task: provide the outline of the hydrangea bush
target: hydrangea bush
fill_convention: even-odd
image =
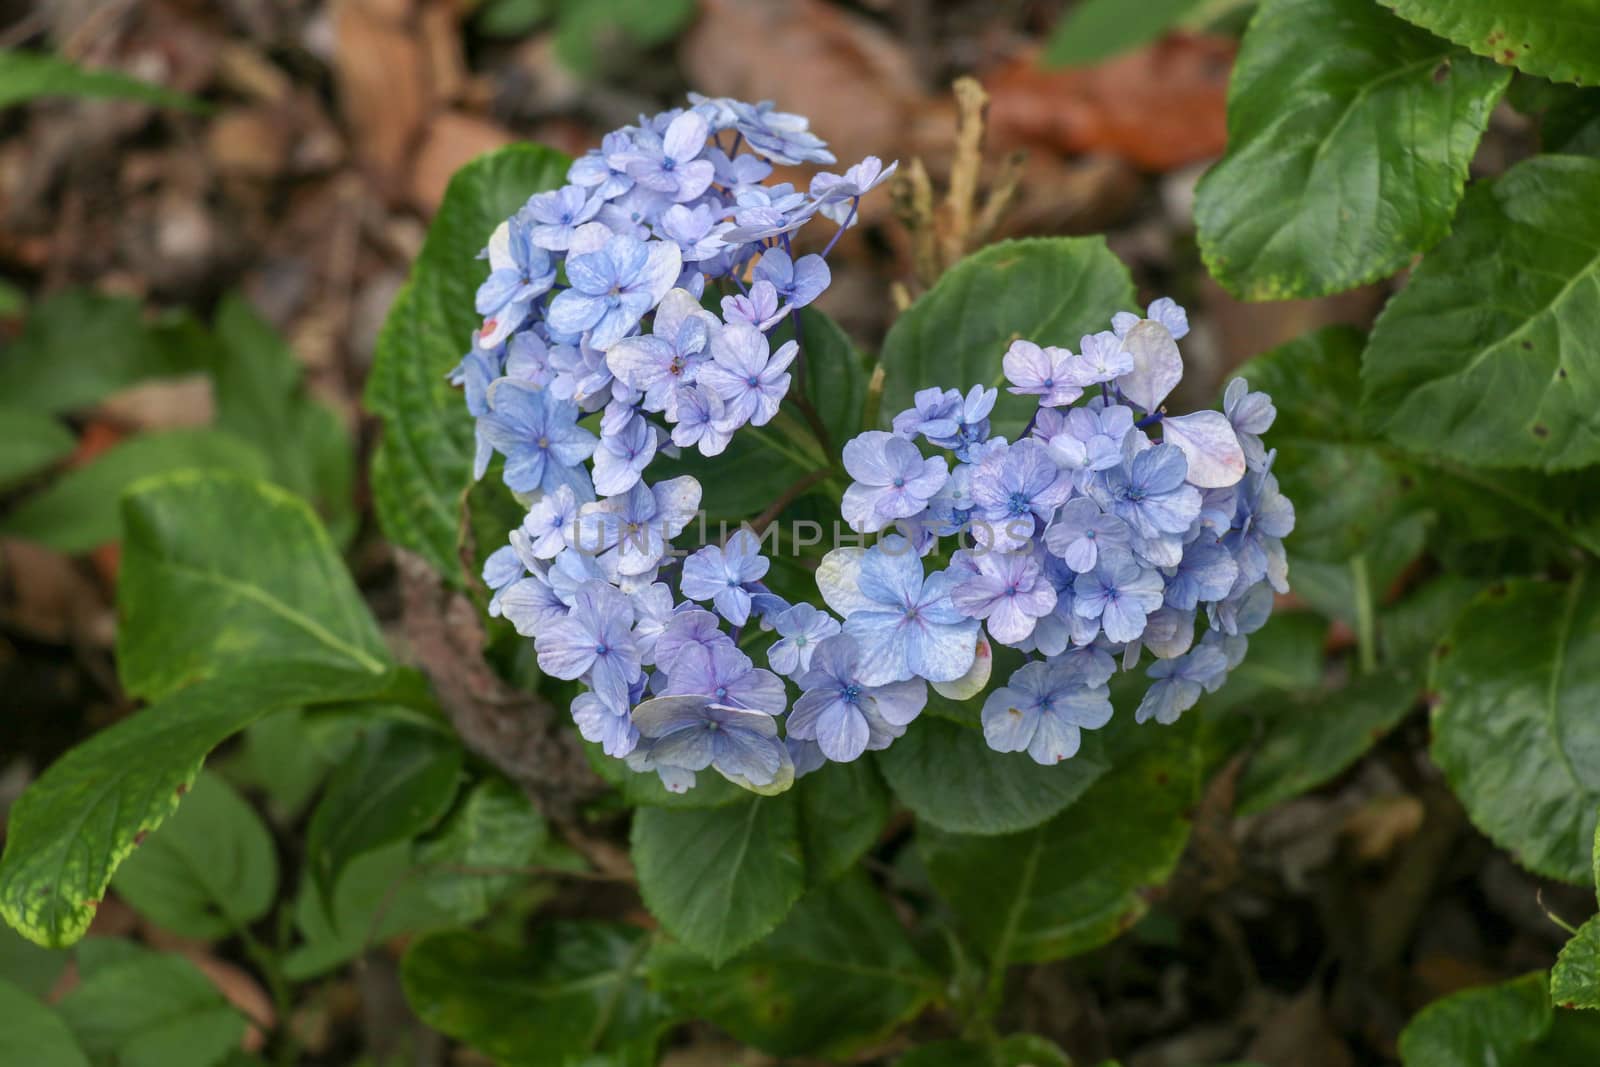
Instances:
[[[703,488],[693,475],[650,479],[653,459],[691,449],[716,458],[742,429],[770,424],[790,395],[807,357],[799,313],[830,285],[829,255],[864,197],[896,170],[872,156],[842,173],[820,172],[805,191],[772,179],[774,164],[835,162],[801,117],[738,101],[693,97],[690,105],[615,131],[567,171],[567,185],[534,195],[489,238],[474,310],[484,318],[454,375],[476,424],[475,477],[500,453],[503,480],[529,511],[483,568],[490,609],[533,640],[542,672],[584,684],[571,709],[583,737],[679,793],[708,768],[756,793],[779,793],[826,761],[850,762],[901,737],[925,708],[929,684],[953,699],[978,698],[990,681],[993,642],[1024,652],[1028,660],[981,701],[986,744],[1049,765],[1074,756],[1083,730],[1102,728],[1113,716],[1108,679],[1151,658],[1136,720],[1169,724],[1224,682],[1288,585],[1282,539],[1293,529],[1293,506],[1280,494],[1262,438],[1276,415],[1270,398],[1235,379],[1220,410],[1171,415],[1163,404],[1183,376],[1184,309],[1163,297],[1141,314],[1119,310],[1075,351],[1019,339],[997,358],[1007,391],[1036,405],[1015,441],[991,431],[997,386],[924,387],[888,429],[865,429],[842,446],[842,466],[850,481],[836,503],[849,528],[873,544],[833,548],[816,567],[817,604],[784,599],[764,582],[771,565],[758,534],[743,526],[716,543],[680,545],[695,519]],[[794,255],[794,236],[820,219],[836,227],[820,253]],[[749,641],[763,630],[778,634],[758,667]]]

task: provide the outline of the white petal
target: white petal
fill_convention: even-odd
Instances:
[[[875,610],[883,607],[861,593],[859,584],[861,567],[865,552],[863,548],[845,547],[832,550],[823,558],[816,572],[816,584],[826,604],[839,616],[847,617],[859,610]]]
[[[1143,320],[1130,330],[1123,342],[1124,350],[1133,357],[1133,369],[1117,379],[1117,384],[1133,402],[1148,412],[1154,412],[1182,378],[1182,360],[1176,343],[1166,326],[1152,320]]]
[[[986,687],[991,675],[993,663],[991,647],[986,636],[979,632],[976,643],[976,656],[970,669],[962,677],[950,682],[932,682],[932,687],[936,692],[948,699],[960,701],[974,697]]]
[[[1245,456],[1237,435],[1225,415],[1219,411],[1205,410],[1186,415],[1164,418],[1161,423],[1163,441],[1177,446],[1184,454],[1188,463],[1187,482],[1202,488],[1223,488],[1237,484],[1246,472]]]

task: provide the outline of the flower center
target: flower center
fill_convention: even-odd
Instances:
[[[542,450],[549,448],[550,441],[547,435],[541,435],[537,440],[537,447]]]
[[[1020,516],[1030,511],[1030,500],[1023,492],[1012,492],[1008,499],[1009,513],[1014,516]]]
[[[861,686],[853,682],[844,687],[841,692],[841,697],[846,703],[854,704],[858,702],[861,691]]]

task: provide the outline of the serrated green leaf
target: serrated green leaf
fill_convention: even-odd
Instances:
[[[1051,34],[1042,57],[1043,63],[1049,66],[1079,65],[1093,63],[1147,43],[1178,25],[1184,17],[1200,5],[1203,0],[1151,0],[1131,6],[1119,0],[1085,0],[1068,10]]]
[[[137,299],[69,288],[40,301],[28,313],[20,338],[0,352],[0,394],[6,404],[40,413],[58,413],[84,408],[117,390],[148,378],[163,378],[204,372],[215,364],[215,341],[191,318],[179,312],[147,319]]]
[[[1600,1052],[1600,1018],[1585,1012],[1552,1011],[1545,973],[1539,972],[1497,985],[1469,989],[1433,1003],[1416,1015],[1399,1037],[1399,1054],[1404,1067],[1568,1067],[1595,1062]]]
[[[309,874],[330,906],[339,877],[354,858],[394,843],[410,840],[433,826],[446,813],[457,790],[464,754],[455,738],[400,722],[372,725],[359,740],[354,752],[335,769],[312,816],[305,840]]]
[[[487,273],[477,257],[495,228],[535,194],[561,186],[570,160],[556,151],[526,143],[501,149],[471,162],[454,175],[409,280],[392,307],[380,335],[365,395],[366,406],[384,420],[384,435],[373,462],[372,483],[377,514],[389,541],[422,555],[446,578],[459,586],[461,577],[456,551],[462,497],[470,482],[474,448],[473,424],[460,393],[444,377],[459,361],[482,323],[474,309],[474,295]]]
[[[1072,1067],[1071,1061],[1061,1049],[1046,1038],[1028,1034],[1014,1034],[988,1045],[977,1041],[957,1040],[938,1042],[915,1049],[895,1061],[894,1067]],[[1100,1067],[1118,1067],[1113,1062]]]
[[[1600,159],[1541,155],[1521,163],[1492,184],[1473,188],[1463,205],[1453,235],[1424,260],[1405,289],[1389,302],[1374,328],[1363,362],[1363,414],[1390,438],[1413,451],[1486,467],[1533,467],[1562,471],[1600,462],[1600,425],[1593,416],[1600,401],[1600,369],[1583,338],[1600,325],[1600,221],[1589,208],[1600,195]]]
[[[1600,81],[1600,8],[1591,0],[1543,0],[1535,5],[1523,5],[1512,0],[1379,0],[1403,18],[1492,60],[1555,80],[1593,85]]]
[[[11,809],[4,855],[0,859],[0,915],[24,936],[48,948],[70,944],[84,935],[114,871],[133,849],[140,834],[155,830],[175,811],[206,756],[220,742],[268,713],[319,701],[364,699],[380,693],[391,680],[387,675],[332,669],[327,664],[280,661],[234,666],[225,676],[201,680],[89,738],[69,751],[32,783]]]
[[[1386,276],[1446,235],[1467,175],[1468,164],[1510,73],[1403,23],[1368,0],[1266,0],[1248,26],[1228,93],[1228,154],[1203,177],[1196,192],[1195,215],[1201,252],[1211,273],[1234,294],[1254,301],[1334,293]]]
[[[453,930],[416,941],[401,963],[406,1000],[427,1025],[510,1067],[574,1067],[600,1052],[602,1062],[623,1067],[649,1067],[660,1035],[673,1018],[663,999],[646,989],[639,972],[649,943],[639,930],[609,922],[549,921],[535,929],[531,944],[505,945],[477,933]]]
[[[58,1009],[88,1053],[116,1067],[211,1067],[226,1058],[244,1037],[247,1021],[196,966],[182,956],[158,953],[127,942],[108,942],[97,937],[79,953],[81,982],[60,1001]]]
[[[60,1015],[16,985],[0,977],[0,1019],[5,1019],[5,1025],[0,1027],[0,1062],[35,1067],[89,1067],[89,1061]]]
[[[1420,674],[1409,680],[1395,671],[1385,671],[1358,679],[1345,687],[1276,710],[1258,747],[1254,751],[1237,788],[1237,808],[1242,815],[1258,812],[1324,784],[1348,768],[1400,721],[1415,704]]]
[[[1081,953],[1102,945],[1133,925],[1149,908],[1141,890],[1165,880],[1179,859],[1189,837],[1188,812],[1197,798],[1199,788],[1193,715],[1172,726],[1136,726],[1125,712],[1107,728],[1111,767],[1081,798],[1052,820],[1022,833],[1003,836],[969,836],[922,829],[918,846],[934,884],[968,932],[994,962],[1044,961]]]
[[[75,447],[75,440],[71,432],[57,420],[45,414],[7,406],[0,408],[0,488],[4,488],[69,456]]]
[[[1582,884],[1592,881],[1592,851],[1600,793],[1600,724],[1593,712],[1600,687],[1600,601],[1585,591],[1591,584],[1582,573],[1564,585],[1523,580],[1492,587],[1462,614],[1436,651],[1429,687],[1436,696],[1431,753],[1477,826],[1529,869],[1545,876]]]
[[[1554,1002],[1563,1008],[1600,1009],[1600,915],[1585,922],[1563,948],[1551,973],[1550,994]]]
[[[1127,269],[1098,237],[1014,239],[991,245],[957,263],[895,321],[884,342],[880,359],[886,375],[881,411],[882,422],[912,405],[915,391],[932,386],[961,389],[1002,384],[1002,358],[1011,341],[1020,337],[1041,344],[1078,348],[1082,336],[1107,329],[1112,313],[1133,307],[1134,293]],[[994,434],[1015,438],[1032,411],[1031,398],[1014,396],[1001,389],[991,421]]]
[[[889,815],[889,793],[871,762],[859,760],[849,763],[829,763],[796,781],[793,791],[799,805],[800,828],[808,883],[813,886],[833,881],[855,865],[862,855],[876,842]]]
[[[124,685],[131,693],[156,698],[196,678],[264,660],[303,660],[349,671],[384,672],[390,661],[383,638],[322,526],[302,500],[281,489],[235,477],[187,473],[144,486],[124,499],[124,533],[119,585],[118,669]]]
[[[777,1056],[817,1055],[840,1061],[916,1015],[939,991],[940,979],[919,956],[888,905],[863,875],[857,874],[806,894],[774,933],[720,968],[678,946],[667,947],[653,954],[650,966],[651,983],[683,1011],[722,1027],[740,1041]]]
[[[689,948],[719,965],[769,932],[783,919],[805,888],[806,877],[799,832],[797,804],[791,793],[772,797],[756,797],[739,804],[710,809],[642,808],[634,814],[631,839],[642,900],[663,926]]]
[[[236,474],[253,479],[267,476],[267,463],[262,453],[247,442],[213,429],[177,429],[131,437],[68,473],[25,500],[0,522],[0,533],[37,542],[62,552],[78,553],[115,540],[119,532],[119,501],[125,491],[142,480],[179,471],[203,471]]]
[[[215,940],[266,915],[275,898],[278,874],[275,844],[258,814],[218,776],[203,772],[195,781],[188,799],[166,822],[129,855],[113,877],[112,888],[140,914],[158,926],[185,937]]]
[[[306,498],[324,519],[335,542],[345,544],[354,533],[354,443],[334,410],[312,400],[304,391],[301,367],[285,342],[242,296],[231,294],[225,296],[216,314],[215,326],[220,350],[214,372],[218,426],[261,449],[270,459],[273,480]]]
[[[1010,834],[1045,822],[1080,798],[1108,768],[1093,734],[1085,732],[1083,749],[1071,759],[1048,767],[1036,763],[1024,753],[1000,753],[990,749],[979,731],[927,714],[876,759],[895,796],[929,825],[957,834]]]
[[[209,105],[189,95],[109,69],[84,69],[61,57],[40,53],[0,49],[0,108],[43,97],[102,98],[138,101],[191,112],[209,111]]]

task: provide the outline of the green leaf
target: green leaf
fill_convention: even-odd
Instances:
[[[1451,574],[1441,574],[1406,595],[1405,599],[1379,613],[1378,630],[1383,661],[1420,678],[1426,676],[1427,659],[1434,647],[1464,610],[1482,591],[1486,583],[1482,580]]]
[[[75,440],[71,432],[57,420],[45,414],[8,406],[0,408],[0,488],[4,488],[69,456],[75,448]]]
[[[1550,994],[1555,1003],[1564,1008],[1600,1009],[1600,915],[1585,922],[1563,948],[1551,973]]]
[[[793,789],[799,805],[800,826],[808,883],[814,886],[834,880],[856,865],[861,856],[876,842],[889,815],[889,793],[870,761],[859,760],[849,763],[829,763],[798,780]]]
[[[0,1018],[6,1021],[0,1029],[0,1062],[35,1067],[89,1067],[89,1062],[68,1028],[57,1013],[11,982],[0,977]]]
[[[23,935],[46,948],[71,944],[83,935],[114,871],[133,849],[141,835],[157,829],[173,813],[194,780],[206,755],[225,739],[268,713],[319,701],[359,700],[381,693],[389,676],[334,670],[323,664],[284,661],[235,666],[226,676],[203,680],[100,732],[70,750],[31,784],[11,809],[4,855],[0,859],[0,915]]]
[[[1600,9],[1590,0],[1543,0],[1537,5],[1525,6],[1512,0],[1380,0],[1405,19],[1481,55],[1530,73],[1561,81],[1593,85],[1600,81]]]
[[[1045,822],[1080,798],[1108,770],[1093,734],[1086,733],[1083,749],[1070,760],[1044,767],[1022,753],[998,753],[988,747],[979,731],[927,714],[899,740],[877,756],[877,762],[896,797],[928,824],[956,834],[1010,834]],[[935,693],[929,701],[943,701]]]
[[[1190,835],[1187,812],[1199,797],[1192,716],[1173,726],[1135,726],[1125,709],[1108,729],[1111,767],[1082,797],[1055,818],[1023,833],[1001,836],[970,836],[925,829],[919,833],[919,848],[933,882],[965,928],[995,964],[1056,959],[1097,948],[1133,925],[1149,908],[1142,890],[1164,881],[1178,861]]]
[[[248,1023],[194,964],[181,956],[158,953],[127,942],[95,938],[79,950],[80,983],[59,1002],[59,1011],[90,1055],[120,1067],[210,1067],[227,1057],[241,1042]]]
[[[302,941],[283,956],[284,977],[300,983],[330,972],[390,938],[459,925],[460,921],[452,912],[436,903],[428,893],[426,873],[414,862],[411,842],[400,842],[354,858],[339,879],[331,909],[310,881],[303,884],[294,901],[294,919]]]
[[[435,835],[417,849],[417,863],[427,870],[422,886],[429,899],[467,923],[488,915],[491,903],[530,877],[515,868],[536,864],[564,869],[583,870],[583,859],[550,838],[547,823],[525,795],[508,782],[498,777],[484,780],[473,787]]]
[[[278,875],[276,849],[269,832],[253,808],[219,777],[205,772],[196,779],[189,798],[166,823],[129,856],[116,873],[112,885],[118,895],[154,924],[181,936],[208,940],[220,938],[265,916],[275,899]]]
[[[340,875],[353,858],[397,842],[410,840],[433,826],[449,807],[455,795],[463,761],[463,751],[453,738],[401,722],[375,725],[363,734],[354,752],[334,770],[308,826],[306,847],[309,873],[330,904]]]
[[[1014,239],[991,245],[959,262],[897,319],[885,339],[880,358],[886,375],[881,411],[884,420],[912,405],[915,391],[935,385],[946,388],[1002,384],[1001,360],[1010,343],[1019,336],[1043,345],[1066,346],[1076,351],[1082,336],[1109,328],[1111,314],[1134,305],[1134,291],[1126,268],[1098,237]],[[1001,389],[992,418],[993,433],[1014,438],[1032,412],[1031,398],[1014,396]]]
[[[755,798],[742,803],[711,809],[642,808],[634,814],[631,838],[641,897],[653,915],[679,940],[717,966],[773,929],[785,916],[804,890],[806,878],[799,832],[797,805],[791,794]]]
[[[460,392],[444,380],[471,343],[482,321],[474,312],[474,295],[487,272],[477,257],[497,225],[519,209],[531,195],[561,186],[569,161],[564,155],[536,144],[510,146],[473,161],[454,175],[409,280],[392,307],[379,338],[365,396],[367,407],[384,420],[384,436],[373,461],[372,484],[377,515],[389,540],[424,557],[445,577],[459,585],[461,577],[456,551],[462,497],[470,483],[474,446],[473,423]]]
[[[536,26],[554,13],[557,0],[485,0],[477,9],[473,17],[473,24],[478,32],[490,37],[518,38],[532,31]]]
[[[1527,868],[1542,875],[1582,884],[1593,880],[1591,857],[1600,795],[1600,721],[1593,712],[1600,687],[1600,601],[1584,592],[1590,584],[1582,573],[1565,585],[1524,581],[1493,586],[1462,614],[1436,652],[1429,688],[1436,696],[1431,753],[1477,826]]]
[[[558,0],[559,8],[555,51],[564,64],[579,74],[591,74],[603,61],[608,67],[616,64],[619,52],[627,56],[669,41],[693,19],[697,8],[693,0]]]
[[[1435,1002],[1416,1015],[1399,1037],[1399,1054],[1404,1067],[1566,1067],[1595,1062],[1600,1052],[1600,1019],[1588,1013],[1552,1010],[1545,973],[1539,972],[1497,985],[1470,989]]]
[[[654,1051],[660,1035],[673,1019],[662,998],[646,989],[639,972],[649,942],[640,931],[620,924],[556,920],[544,922],[535,929],[531,944],[502,944],[480,934],[463,931],[439,933],[415,942],[402,961],[402,980],[407,1000],[425,1024],[503,1064],[519,1067],[567,1067],[600,1062],[626,1067],[647,1067],[655,1062]]]
[[[1418,685],[1389,670],[1363,677],[1344,687],[1302,703],[1292,703],[1276,710],[1238,785],[1237,806],[1241,814],[1259,812],[1322,785],[1347,769],[1402,719],[1416,703]]]
[[[46,949],[27,940],[4,924],[0,922],[0,982],[9,983],[36,997],[42,998],[51,992],[70,962],[70,955],[67,951]]]
[[[651,985],[662,989],[679,1009],[717,1025],[742,1042],[777,1056],[817,1055],[836,1061],[888,1034],[917,1014],[940,990],[940,980],[917,953],[890,908],[864,875],[857,874],[805,895],[775,932],[721,968],[680,947],[668,947],[652,955]]]
[[[1494,183],[1474,188],[1463,206],[1453,235],[1424,260],[1404,290],[1388,303],[1374,328],[1363,363],[1364,416],[1396,442],[1415,451],[1487,467],[1539,467],[1548,470],[1572,469],[1600,462],[1600,427],[1593,415],[1600,398],[1600,367],[1582,339],[1600,319],[1600,220],[1590,208],[1600,196],[1600,159],[1541,155],[1517,165]]]
[[[1177,26],[1203,0],[1151,0],[1131,6],[1119,0],[1085,0],[1070,9],[1052,32],[1041,60],[1047,66],[1085,65],[1105,59],[1149,42]]]
[[[334,541],[345,544],[354,532],[354,443],[334,410],[310,399],[304,392],[301,367],[285,342],[242,296],[231,293],[223,299],[216,316],[216,330],[221,349],[214,371],[218,426],[258,447],[271,459],[273,480],[306,498],[327,521]]]
[[[203,471],[235,474],[256,479],[267,474],[265,456],[246,442],[212,429],[177,429],[131,437],[62,477],[18,505],[0,524],[0,534],[32,540],[61,552],[80,553],[117,539],[119,532],[119,502],[124,492],[140,480],[180,471]]]
[[[917,1048],[895,1061],[894,1067],[1072,1067],[1071,1061],[1061,1049],[1046,1038],[1028,1034],[1014,1034],[987,1046],[977,1041],[959,1040],[942,1041]]]
[[[119,583],[118,669],[124,685],[133,694],[156,698],[198,677],[266,660],[299,660],[351,671],[382,673],[390,662],[383,638],[327,535],[304,501],[278,488],[234,477],[187,472],[147,486],[125,498],[123,554]]]
[[[58,56],[10,50],[0,50],[0,109],[42,97],[103,98],[138,101],[191,112],[209,111],[209,105],[190,96],[113,70],[90,70],[82,68]]]
[[[1253,301],[1318,296],[1347,289],[1391,274],[1446,235],[1475,147],[1511,74],[1403,23],[1368,0],[1267,0],[1251,21],[1234,68],[1228,100],[1228,152],[1199,182],[1194,211],[1201,251],[1209,271],[1234,294]]]
[[[85,408],[114,391],[148,378],[161,378],[204,372],[215,364],[215,341],[189,316],[175,312],[148,321],[137,299],[69,288],[42,300],[29,311],[21,337],[0,353],[0,395],[7,405],[46,415]]]

